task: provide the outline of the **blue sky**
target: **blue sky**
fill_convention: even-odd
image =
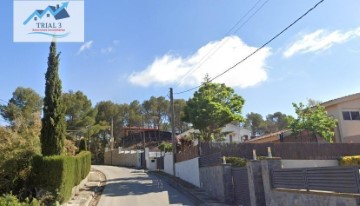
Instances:
[[[159,0],[155,1],[117,0],[93,1],[85,0],[85,43],[58,43],[58,51],[62,51],[61,58],[60,73],[63,84],[63,91],[74,90],[81,90],[92,100],[93,104],[103,100],[110,100],[117,103],[126,103],[136,100],[142,101],[152,96],[167,95],[169,88],[173,86],[176,93],[198,85],[206,73],[215,76],[259,47],[314,5],[318,1],[308,0],[281,1],[277,0],[260,0],[256,8],[263,6],[239,31],[227,33],[257,1],[253,0],[239,0],[217,1],[213,0],[173,1]],[[243,114],[250,112],[257,112],[264,115],[279,111],[289,114],[293,114],[292,102],[306,102],[307,98],[323,101],[359,92],[360,60],[360,1],[354,0],[340,1],[326,0],[321,5],[264,49],[230,72],[220,78],[218,82],[224,82],[245,99]],[[48,43],[13,43],[12,1],[0,1],[0,8],[0,79],[0,99],[6,100],[10,99],[13,91],[19,86],[34,88],[40,95],[44,95],[44,76],[47,67]],[[201,59],[220,45],[220,49],[202,64]],[[174,97],[187,99],[193,95],[192,91]],[[190,74],[183,78],[190,69]]]

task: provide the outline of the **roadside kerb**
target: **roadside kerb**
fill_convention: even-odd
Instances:
[[[148,174],[156,176],[164,180],[173,187],[193,201],[195,205],[210,205],[214,206],[219,205],[223,205],[225,204],[220,202],[216,200],[215,200],[206,194],[206,192],[178,178],[165,173],[160,171],[148,171]]]

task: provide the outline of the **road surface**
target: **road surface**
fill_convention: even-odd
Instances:
[[[99,201],[98,206],[118,206],[122,205],[127,206],[148,206],[183,205],[194,205],[188,198],[162,180],[154,176],[145,173],[141,170],[110,166],[91,166],[94,168],[104,173],[107,179],[106,185],[103,191],[103,193]]]

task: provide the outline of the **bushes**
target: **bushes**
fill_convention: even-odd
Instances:
[[[230,163],[233,167],[245,167],[246,165],[246,160],[242,158],[238,157],[226,157],[226,163]]]
[[[31,160],[35,154],[30,151],[23,151],[16,154],[18,155],[8,159],[1,164],[0,165],[0,194],[5,194],[13,192],[14,195],[18,195],[22,200],[26,198],[30,190],[31,192],[31,185],[29,185],[29,179],[31,172]]]
[[[56,201],[62,203],[68,200],[71,196],[72,188],[80,183],[82,179],[86,177],[90,170],[91,164],[91,152],[80,152],[77,156],[73,157],[67,156],[51,156],[45,157],[39,156],[35,156],[33,160],[33,181],[35,187],[48,191],[54,195]]]
[[[339,165],[342,166],[360,166],[360,155],[355,155],[357,156],[345,156],[340,158],[339,161]]]
[[[32,201],[21,202],[15,197],[17,196],[11,195],[5,195],[1,197],[0,198],[0,205],[3,206],[40,206],[39,202],[35,199]]]
[[[163,142],[159,145],[158,149],[159,147],[160,151],[167,152],[172,152],[172,143]]]

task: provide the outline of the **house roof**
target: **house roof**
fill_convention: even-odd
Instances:
[[[344,102],[351,101],[356,99],[360,99],[360,93],[357,93],[349,95],[334,99],[328,101],[320,104],[323,105],[321,106],[327,107],[338,104]]]
[[[276,137],[282,133],[289,131],[290,130],[283,130],[276,132],[265,135],[255,138],[245,141],[248,143],[254,142],[262,140],[265,141],[263,140],[269,139],[270,142],[271,140],[271,138]]]
[[[55,18],[56,20],[65,18],[70,17],[66,9],[62,9],[59,13],[55,15]]]

